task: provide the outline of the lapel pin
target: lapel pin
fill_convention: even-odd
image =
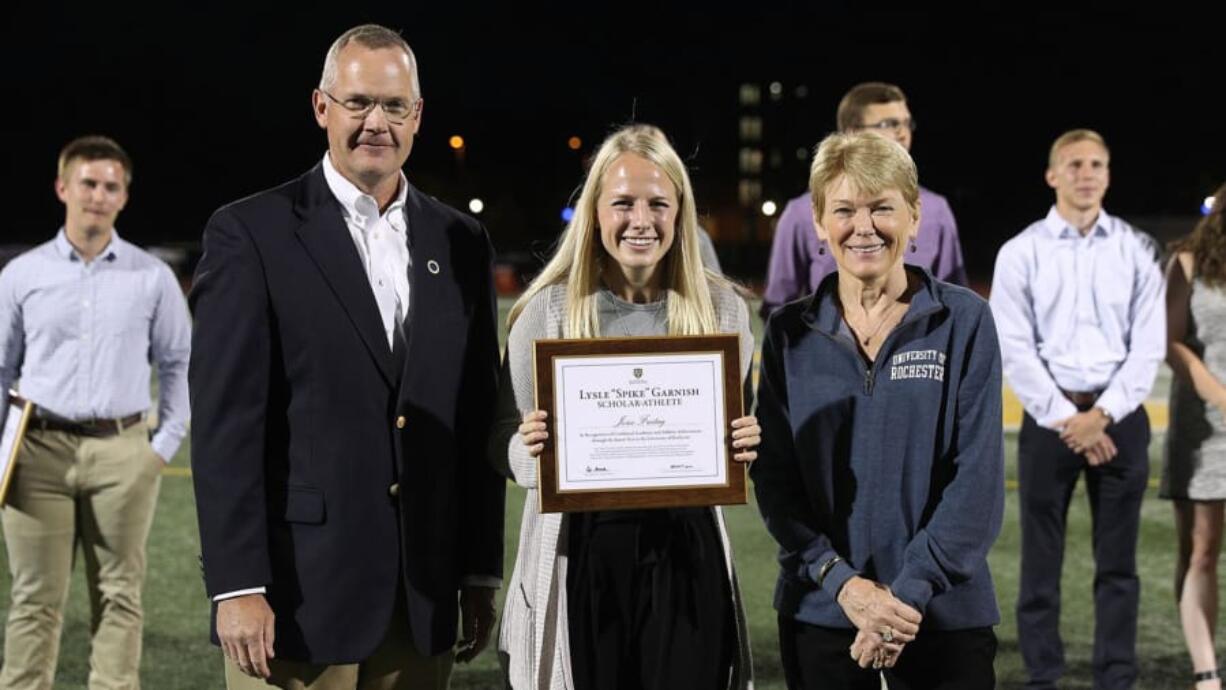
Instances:
[[[436,275],[439,273],[440,269],[438,262],[432,259],[427,261],[427,269],[431,274]]]

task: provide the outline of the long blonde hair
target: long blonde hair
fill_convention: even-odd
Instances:
[[[572,338],[592,338],[601,335],[596,298],[601,288],[601,269],[603,261],[610,260],[599,238],[600,230],[596,214],[603,176],[615,160],[623,154],[634,154],[656,165],[667,175],[677,191],[679,202],[674,244],[663,259],[664,290],[667,297],[668,333],[674,335],[697,335],[717,332],[718,328],[709,282],[724,284],[726,280],[705,270],[700,257],[697,216],[692,188],[688,174],[678,155],[659,129],[649,125],[630,125],[616,131],[604,140],[596,155],[583,185],[572,220],[568,224],[553,256],[512,307],[508,317],[508,328],[512,326],[527,304],[541,291],[554,284],[564,283],[566,290],[566,311],[562,335]]]

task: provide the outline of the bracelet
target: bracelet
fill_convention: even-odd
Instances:
[[[818,587],[822,587],[825,579],[834,566],[843,560],[840,556],[836,556],[824,562],[820,569],[816,580]]]

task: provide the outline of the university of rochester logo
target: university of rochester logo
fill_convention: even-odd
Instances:
[[[929,348],[928,350],[916,350],[901,352],[893,356],[890,363],[890,380],[923,379],[944,381],[946,353]]]
[[[636,379],[640,379],[641,378],[643,373],[643,369],[641,368],[634,368],[633,370],[633,374]]]

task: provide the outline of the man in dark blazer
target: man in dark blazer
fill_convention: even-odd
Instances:
[[[208,221],[191,299],[196,321],[190,376],[193,468],[207,594],[215,601],[213,636],[225,653],[227,686],[337,688],[446,687],[460,618],[463,635],[454,658],[466,662],[485,646],[494,620],[493,596],[501,577],[505,484],[482,459],[496,386],[497,346],[491,272],[492,249],[481,224],[411,187],[401,170],[421,121],[422,104],[414,54],[398,33],[368,24],[345,32],[331,47],[313,103],[317,123],[328,132],[328,151],[319,165],[294,181],[223,207]]]

